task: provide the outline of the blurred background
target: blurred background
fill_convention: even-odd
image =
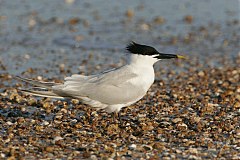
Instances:
[[[88,1],[66,0],[43,0],[39,1],[25,0],[18,0],[12,1],[0,0],[0,60],[1,66],[0,73],[8,73],[14,75],[19,75],[24,74],[28,77],[42,75],[46,78],[59,78],[75,73],[80,73],[89,74],[101,71],[108,68],[122,66],[125,62],[125,47],[129,42],[134,41],[153,46],[160,51],[168,53],[180,53],[186,56],[190,59],[189,63],[174,61],[169,61],[160,63],[155,66],[157,70],[168,71],[173,70],[177,71],[188,70],[191,66],[208,67],[217,67],[235,63],[234,60],[239,55],[240,41],[240,29],[239,25],[240,9],[240,5],[238,0],[203,0],[199,1],[185,0],[165,0],[157,1],[153,0],[145,1],[113,1],[107,0],[103,1],[95,0]]]

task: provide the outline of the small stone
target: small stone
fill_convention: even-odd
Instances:
[[[82,155],[84,159],[85,158],[86,159],[90,157],[91,156],[89,152],[85,151]]]
[[[192,120],[195,124],[196,123],[200,122],[201,118],[197,116],[195,117],[193,117]]]
[[[37,23],[35,19],[34,18],[30,18],[32,19],[29,19],[28,24],[30,28],[34,27]]]
[[[42,125],[45,126],[49,125],[49,122],[48,121],[44,121],[43,120]]]
[[[132,18],[134,15],[134,11],[132,9],[128,9],[125,14],[128,18]]]
[[[152,150],[153,149],[152,146],[148,145],[142,145],[143,148],[148,151],[148,150]]]
[[[155,129],[154,128],[152,124],[150,123],[146,124],[143,124],[142,126],[142,130],[147,131]]]
[[[95,155],[91,155],[90,158],[92,160],[98,160],[97,156]]]
[[[76,1],[74,0],[65,0],[65,3],[68,4],[72,4]]]
[[[138,118],[145,118],[147,114],[138,114]]]
[[[39,126],[39,125],[35,127],[36,131],[40,132],[43,131],[44,127],[43,126]]]
[[[148,31],[150,28],[151,27],[147,24],[145,23],[140,25],[141,30]]]
[[[47,146],[45,149],[45,151],[49,152],[53,152],[54,151],[54,147],[51,146]]]
[[[63,108],[62,107],[61,112],[62,112],[66,114],[68,112],[67,109]]]
[[[187,140],[185,144],[187,145],[185,146],[187,146],[191,145],[195,143],[195,141],[189,140]]]
[[[236,109],[240,109],[240,102],[236,102],[233,107]]]
[[[173,121],[171,122],[175,123],[182,122],[182,119],[180,118],[176,118],[171,120]]]
[[[188,159],[195,160],[201,159],[202,158],[198,158],[198,157],[194,155],[190,155],[188,158]]]
[[[8,125],[12,125],[15,124],[9,121],[7,121],[6,124]]]
[[[195,148],[189,148],[188,151],[189,153],[196,154],[198,153],[198,150]]]
[[[75,25],[79,23],[80,21],[80,19],[76,17],[74,18],[69,19],[68,23],[71,25]]]
[[[199,71],[201,72],[198,72],[198,76],[202,77],[206,75],[205,74],[203,71]]]
[[[17,122],[18,124],[22,124],[25,120],[23,117],[19,117],[21,118],[18,118]]]
[[[164,149],[165,148],[163,143],[159,142],[156,142],[153,146],[154,149],[159,149],[157,150],[161,149]]]
[[[3,153],[0,154],[1,156],[1,158],[5,158],[7,156]]]
[[[237,100],[240,101],[240,94],[237,94],[236,97]]]
[[[37,80],[42,81],[43,80],[42,76],[37,76]]]
[[[30,98],[32,99],[30,99],[27,101],[28,105],[32,106],[32,105],[36,104],[36,99]]]
[[[79,100],[77,99],[72,99],[71,102],[75,105],[79,104]]]
[[[13,160],[17,159],[13,156],[11,156],[6,159],[8,160]]]
[[[62,119],[63,115],[59,114],[55,116],[55,119],[59,120]]]
[[[131,144],[130,146],[129,144],[129,149],[134,150],[135,150],[137,146],[135,145],[137,144]]]
[[[220,105],[218,104],[208,103],[208,107],[218,107]]]
[[[64,140],[62,139],[65,139],[59,136],[57,136],[54,138],[54,141]]]
[[[24,57],[24,58],[28,60],[29,58],[30,60],[30,55],[29,54],[25,54]]]
[[[84,40],[84,36],[80,35],[76,35],[78,36],[75,36],[75,40],[79,42],[83,40]]]
[[[63,63],[59,65],[59,68],[60,72],[64,72],[65,68],[65,63],[64,65]]]
[[[180,131],[184,131],[188,129],[188,126],[184,123],[178,123],[177,125],[177,129],[182,130]]]
[[[184,21],[189,24],[191,24],[193,21],[193,16],[189,15],[187,15],[184,17]]]
[[[134,141],[138,138],[132,135],[130,135],[128,139],[131,141]]]
[[[240,139],[240,130],[239,128],[236,132],[235,137],[239,139]]]
[[[164,21],[166,21],[163,17],[159,16],[154,19],[154,23],[158,24],[162,24],[166,22]]]
[[[23,153],[27,151],[26,150],[23,146],[20,146],[19,149],[19,151]]]

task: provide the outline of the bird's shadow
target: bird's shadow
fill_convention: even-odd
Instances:
[[[96,111],[90,107],[79,102],[78,104],[73,104],[71,100],[60,101],[60,103],[56,103],[51,100],[47,102],[51,102],[55,105],[55,109],[50,112],[50,113],[43,107],[43,103],[44,99],[40,98],[36,98],[37,102],[31,105],[26,102],[29,100],[28,98],[24,101],[19,102],[15,99],[11,99],[8,97],[2,99],[6,105],[4,107],[0,107],[0,116],[7,121],[13,123],[17,122],[19,118],[26,118],[36,120],[39,122],[47,121],[51,124],[55,120],[58,114],[63,108],[74,113],[74,117],[70,117],[68,113],[64,115],[68,119],[61,119],[61,121],[69,122],[70,125],[81,124],[83,127],[79,130],[88,130],[91,132],[98,132],[104,135],[107,134],[106,130],[112,125],[117,125],[119,130],[115,133],[122,131],[128,127],[139,129],[139,121],[135,119],[131,119],[131,116],[126,113],[122,114],[121,115],[122,124],[118,119],[116,121],[112,121],[111,115],[102,110]],[[97,117],[95,114],[91,114],[94,112],[97,113]],[[63,104],[63,103],[65,103],[65,108]],[[102,125],[103,123],[108,125]]]
[[[5,105],[1,106],[0,111],[0,116],[9,119],[9,121],[13,122],[17,119],[21,117],[26,118],[38,119],[47,120],[53,120],[54,115],[53,114],[53,113],[48,114],[41,110],[41,105],[38,103],[33,104],[35,105],[27,105],[26,102],[17,102],[16,99],[4,98],[1,99],[4,104],[5,101]]]

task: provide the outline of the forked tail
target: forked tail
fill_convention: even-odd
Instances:
[[[52,87],[56,85],[60,85],[60,83],[48,82],[39,81],[30,79],[24,78],[17,76],[13,78],[16,78],[14,79],[20,80],[33,85],[33,86],[37,86],[30,89],[18,89],[22,92],[26,94],[38,96],[44,97],[57,98],[66,98],[63,96],[61,96],[53,92]],[[40,89],[42,90],[39,90]]]

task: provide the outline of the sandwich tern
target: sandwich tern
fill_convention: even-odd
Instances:
[[[88,76],[75,74],[70,77],[65,78],[62,84],[58,83],[38,81],[30,79],[18,77],[15,77],[34,86],[36,86],[29,90],[27,89],[22,89],[21,91],[27,94],[44,97],[59,98],[67,98],[78,99],[82,102],[89,105],[94,108],[98,110],[103,109],[109,113],[119,113],[122,107],[126,107],[136,102],[142,98],[147,92],[150,87],[154,82],[155,76],[153,65],[158,61],[163,59],[184,58],[183,56],[172,54],[166,54],[158,52],[156,49],[150,46],[138,44],[132,41],[126,48],[128,52],[128,60],[127,64],[121,67],[103,72],[99,74],[91,75]],[[43,89],[45,90],[39,90],[39,88]]]

